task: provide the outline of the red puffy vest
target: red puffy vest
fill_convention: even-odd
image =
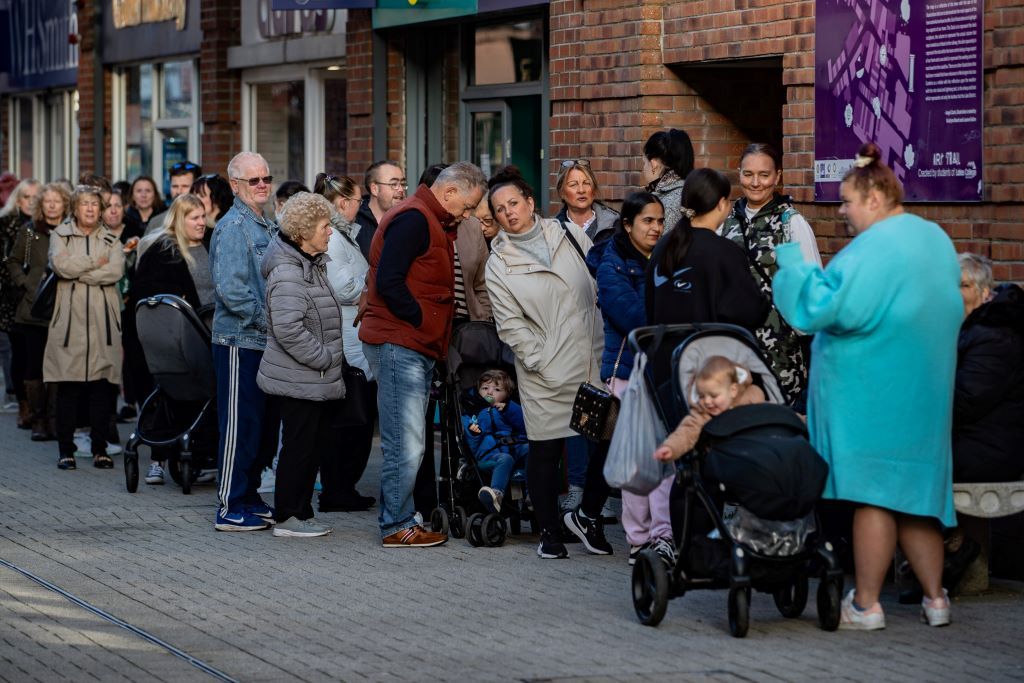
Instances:
[[[444,359],[447,355],[454,311],[454,242],[457,232],[446,228],[453,218],[441,205],[427,185],[420,185],[414,194],[384,215],[371,242],[369,264],[367,306],[361,324],[359,337],[364,343],[375,344],[390,343],[402,346],[436,359]],[[406,285],[422,310],[422,322],[418,328],[396,317],[387,306],[376,287],[376,276],[387,229],[394,218],[405,211],[418,211],[426,218],[429,230],[429,245],[425,253],[412,262],[406,277]]]

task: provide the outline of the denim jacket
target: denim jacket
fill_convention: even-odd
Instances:
[[[263,255],[278,227],[276,223],[256,214],[236,196],[232,207],[218,222],[209,247],[209,257],[216,304],[212,334],[212,343],[262,351],[266,347],[267,315],[265,305],[265,281],[261,273]]]

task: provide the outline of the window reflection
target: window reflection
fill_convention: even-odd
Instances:
[[[543,27],[541,19],[505,24],[479,26],[474,29],[474,55],[471,84],[476,85],[488,85],[527,82],[540,80],[543,56]]]

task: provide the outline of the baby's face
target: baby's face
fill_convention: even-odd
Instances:
[[[479,390],[480,395],[491,404],[498,403],[507,403],[507,392],[494,382],[489,381],[480,385]]]
[[[696,387],[699,403],[706,413],[712,416],[716,416],[731,408],[734,401],[739,392],[739,385],[730,381],[724,374],[709,378],[696,380]]]

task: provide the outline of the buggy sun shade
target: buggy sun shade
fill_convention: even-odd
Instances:
[[[136,326],[147,366],[155,381],[173,401],[206,401],[215,395],[215,380],[209,332],[190,305],[181,298],[171,295],[158,295],[141,300],[136,309]]]
[[[447,360],[447,364],[450,381],[462,391],[475,386],[480,374],[487,369],[503,369],[514,375],[514,355],[510,348],[499,338],[494,323],[481,321],[473,321],[459,326],[453,333]]]

